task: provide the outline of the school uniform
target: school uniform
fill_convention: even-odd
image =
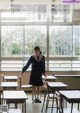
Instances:
[[[42,86],[43,84],[42,78],[42,74],[45,74],[45,57],[42,55],[41,55],[38,57],[34,55],[32,56],[31,56],[29,60],[25,66],[23,67],[22,72],[22,73],[26,71],[30,65],[30,63],[32,67],[30,68],[32,68],[31,71],[30,82],[28,82],[32,85],[37,86]]]

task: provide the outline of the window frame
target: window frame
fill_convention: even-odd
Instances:
[[[17,26],[23,26],[23,37],[24,35],[23,41],[24,45],[23,43],[23,48],[26,48],[24,47],[25,43],[25,26],[46,26],[47,28],[47,55],[46,59],[47,63],[47,71],[49,71],[49,61],[52,60],[58,60],[56,61],[64,60],[62,61],[66,60],[70,60],[72,62],[74,60],[79,61],[80,56],[76,57],[76,55],[74,58],[73,53],[73,51],[71,57],[67,57],[61,56],[63,57],[58,57],[52,56],[54,57],[49,57],[49,30],[50,26],[71,26],[72,28],[72,34],[73,34],[73,27],[74,25],[79,26],[80,24],[79,22],[73,22],[75,23],[71,22],[67,22],[65,23],[59,22],[53,23],[49,21],[49,17],[50,5],[48,5],[47,8],[47,22],[18,22],[20,23],[12,22],[14,23],[10,22],[1,22],[1,14],[2,10],[0,13],[0,48],[1,46],[1,26],[8,26],[6,25],[10,26],[14,26],[12,25]],[[0,72],[1,70],[1,61],[4,60],[15,60],[13,59],[18,60],[22,60],[22,57],[16,57],[18,58],[12,57],[1,57],[1,49],[0,52]],[[73,48],[73,41],[72,42],[72,50]],[[71,67],[71,71],[73,71],[72,68],[72,66]],[[23,67],[25,64],[25,63],[23,63]],[[23,62],[24,62],[24,58],[23,57]],[[73,35],[72,35],[72,39],[73,39]],[[72,65],[72,63],[70,64]]]

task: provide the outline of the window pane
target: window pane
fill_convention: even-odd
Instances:
[[[13,11],[11,12],[2,12],[1,15],[1,22],[46,22],[47,21],[47,17],[46,12],[47,12],[46,5],[19,5],[21,6],[17,5],[13,5]],[[21,10],[23,11],[20,11]]]
[[[50,33],[49,31],[50,35],[49,40],[50,41],[49,48],[50,57],[53,56],[63,56],[68,55],[66,56],[71,56],[72,50],[72,31],[71,26],[50,26]]]
[[[26,26],[25,29],[25,54],[26,56],[29,55],[27,56],[32,55],[33,51],[33,49],[35,46],[39,46],[41,48],[42,54],[46,55],[47,53],[47,38],[46,33],[47,35],[46,30],[46,26]]]
[[[23,27],[19,26],[2,26],[1,29],[1,56],[4,57],[17,57],[20,56],[18,57],[22,56],[23,50]]]
[[[60,60],[56,61],[54,60],[50,60],[49,63],[49,70],[52,71],[62,71],[71,70],[71,61],[67,60],[66,61],[64,60]]]
[[[73,52],[74,57],[75,56],[79,56],[80,54],[80,26],[73,26],[73,48],[74,46]]]
[[[23,66],[23,58],[19,59],[19,57],[23,57],[23,27],[21,26],[2,26],[1,29],[1,58],[2,56],[1,60],[2,58],[1,63],[1,71],[21,71]]]
[[[72,61],[72,66],[73,70],[80,71],[80,60],[76,61],[74,61],[76,60]]]
[[[60,4],[56,4],[58,5],[52,5],[51,8],[50,20],[52,23],[55,22],[72,22],[72,5],[70,4],[62,4],[64,5]]]
[[[6,60],[2,60],[1,63],[1,71],[21,71],[23,66],[23,60],[12,60],[8,59]]]

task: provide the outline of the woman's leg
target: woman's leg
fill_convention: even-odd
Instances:
[[[36,100],[37,92],[37,87],[35,86],[33,86],[33,94]]]
[[[41,87],[37,86],[37,97],[39,100],[40,92],[40,88]]]
[[[37,98],[40,99],[41,97],[41,93],[40,95],[41,91],[41,86],[38,86],[37,89]]]
[[[40,93],[40,86],[33,86],[33,90],[35,98],[36,100],[36,98],[39,99]]]
[[[37,102],[40,103],[41,103],[40,96],[40,86],[37,86]]]

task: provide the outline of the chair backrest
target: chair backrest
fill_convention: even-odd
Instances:
[[[4,75],[2,73],[1,78],[2,76],[2,80],[4,83]]]
[[[52,91],[49,87],[46,80],[44,78],[43,81],[43,85],[45,93],[49,96],[47,97],[50,97],[50,94],[54,94],[56,93]]]
[[[19,84],[21,90],[21,76],[19,76]]]
[[[43,86],[45,91],[47,91],[47,83],[44,79],[43,81]]]

